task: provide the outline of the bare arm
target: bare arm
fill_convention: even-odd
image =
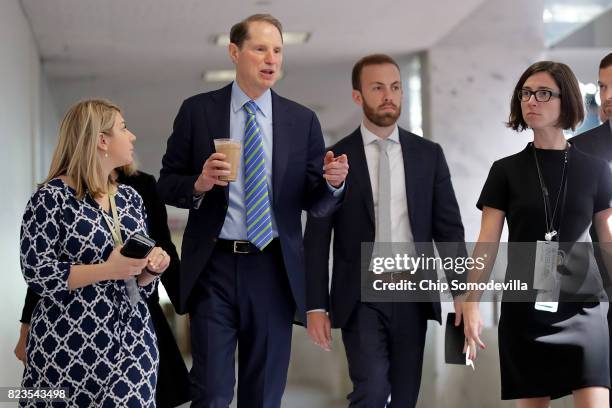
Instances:
[[[505,212],[500,210],[485,206],[482,213],[480,233],[472,256],[475,260],[478,257],[485,259],[484,268],[480,269],[474,268],[469,273],[468,282],[478,282],[488,279],[496,258],[499,242],[503,228],[505,216]],[[482,349],[487,348],[480,338],[483,326],[479,308],[480,292],[472,292],[467,295],[467,301],[463,306],[464,330],[466,338],[466,345],[470,347],[470,359],[476,359],[476,346]],[[487,253],[487,257],[483,256]]]
[[[480,257],[484,259],[485,268],[474,268],[469,272],[468,279],[469,282],[479,282],[486,281],[489,277],[493,266],[495,262],[505,218],[505,212],[494,208],[484,206],[481,219],[481,227],[478,239],[473,252],[472,259]],[[470,294],[469,300],[478,301],[480,293],[476,292]]]

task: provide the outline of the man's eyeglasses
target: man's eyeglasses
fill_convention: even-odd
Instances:
[[[526,102],[530,100],[531,96],[534,95],[537,102],[547,102],[553,97],[560,97],[562,94],[548,90],[544,89],[540,89],[535,91],[532,91],[528,89],[521,89],[517,91],[518,97],[522,102]]]

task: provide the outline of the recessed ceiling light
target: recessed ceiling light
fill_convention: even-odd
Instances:
[[[233,81],[235,78],[235,69],[227,69],[225,70],[215,70],[205,71],[202,76],[205,82],[224,82]]]
[[[221,69],[219,70],[211,70],[205,71],[202,75],[202,79],[206,82],[227,82],[235,80],[235,69]],[[282,79],[284,75],[284,71],[282,69],[278,74],[278,80]]]
[[[306,32],[283,32],[283,40],[284,44],[290,45],[297,44],[305,44],[309,39],[312,33]],[[215,45],[220,46],[227,46],[230,42],[229,34],[219,34],[214,37],[213,41]]]
[[[585,92],[588,94],[590,94],[594,95],[597,91],[597,86],[593,83],[587,83],[585,86]]]

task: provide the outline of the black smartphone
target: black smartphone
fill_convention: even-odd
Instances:
[[[466,361],[465,357],[465,353],[463,353],[464,341],[465,340],[464,331],[463,318],[459,326],[454,326],[455,314],[456,313],[450,312],[447,316],[445,335],[445,362],[448,364],[456,364],[465,365]]]
[[[131,258],[142,259],[146,258],[155,246],[155,241],[144,235],[139,233],[136,233],[131,236],[128,239],[124,244],[120,252],[124,256]]]

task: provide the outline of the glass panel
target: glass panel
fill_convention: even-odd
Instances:
[[[612,6],[612,0],[544,0],[544,8],[542,17],[544,24],[545,36],[545,40],[547,47],[553,45],[580,27],[593,20],[606,11]]]
[[[422,137],[423,135],[422,95],[422,74],[421,70],[422,66],[421,55],[417,54],[409,57],[404,64],[400,63],[402,74],[402,84],[404,92],[404,97],[402,103],[402,113],[398,125],[403,128]]]
[[[580,89],[582,94],[585,108],[585,118],[581,126],[573,134],[579,134],[600,125],[601,121],[600,122],[599,112],[601,104],[599,89],[596,84],[579,82]]]

